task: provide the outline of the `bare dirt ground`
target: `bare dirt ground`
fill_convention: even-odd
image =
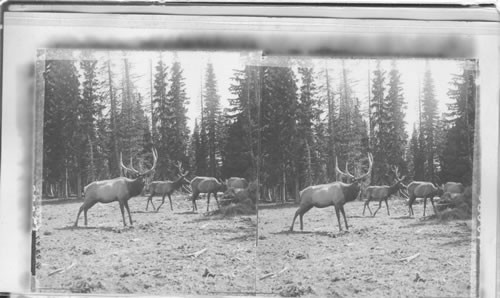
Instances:
[[[168,199],[159,212],[145,211],[146,197],[132,198],[129,203],[134,223],[133,227],[123,227],[122,219],[118,203],[97,204],[88,211],[89,226],[84,228],[83,213],[80,218],[79,227],[72,228],[81,201],[72,200],[42,206],[42,228],[39,232],[40,238],[40,259],[41,267],[37,272],[39,290],[46,292],[136,293],[153,295],[182,294],[242,293],[255,291],[256,253],[256,216],[239,216],[222,219],[215,216],[205,216],[206,206],[206,199],[197,200],[199,213],[191,213],[191,203],[180,196],[173,198],[174,211],[170,210]],[[216,210],[216,203],[212,198],[210,209]],[[155,203],[162,199],[155,197]],[[199,252],[196,256],[189,254]]]
[[[300,294],[305,297],[471,297],[472,261],[472,246],[470,220],[439,222],[435,220],[422,220],[423,204],[414,205],[415,217],[408,217],[408,208],[405,202],[400,200],[390,200],[389,204],[391,216],[388,216],[384,205],[373,219],[366,210],[366,216],[362,216],[363,202],[346,203],[345,208],[350,232],[339,232],[334,207],[320,209],[314,208],[304,215],[304,231],[300,232],[299,218],[297,218],[293,232],[288,232],[297,206],[286,206],[259,209],[258,258],[258,273],[257,286],[259,292],[292,296]],[[426,215],[433,214],[432,205],[428,205]],[[407,261],[401,259],[417,255],[415,258]],[[372,210],[377,207],[379,203],[373,203]]]

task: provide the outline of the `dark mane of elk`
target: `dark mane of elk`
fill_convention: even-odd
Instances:
[[[82,205],[79,209],[74,226],[77,226],[79,217],[82,211],[84,212],[85,225],[87,225],[87,211],[98,202],[105,204],[118,201],[122,215],[123,223],[126,226],[124,211],[126,208],[131,226],[133,224],[128,204],[129,199],[140,194],[144,188],[146,176],[153,172],[156,166],[158,156],[156,151],[153,147],[152,151],[154,160],[151,169],[144,172],[140,172],[133,168],[133,165],[129,168],[123,164],[122,155],[120,152],[120,166],[127,172],[131,173],[134,178],[119,177],[113,179],[97,181],[91,183],[84,188],[84,193],[85,197]]]
[[[341,212],[344,218],[346,229],[348,229],[344,208],[345,203],[355,200],[360,191],[360,183],[371,174],[373,159],[372,154],[368,154],[369,167],[366,173],[358,177],[356,177],[347,171],[345,173],[339,170],[337,165],[336,167],[337,173],[354,181],[350,184],[338,181],[331,183],[306,187],[300,193],[300,205],[294,216],[290,230],[293,231],[293,228],[297,215],[300,219],[300,227],[303,231],[303,215],[314,207],[319,208],[323,208],[334,205],[340,231],[342,231],[339,212]]]

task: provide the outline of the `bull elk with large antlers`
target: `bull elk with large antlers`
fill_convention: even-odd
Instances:
[[[378,201],[379,203],[378,209],[373,213],[374,217],[382,205],[382,201],[385,201],[386,206],[388,215],[390,215],[387,199],[392,195],[401,190],[406,189],[402,183],[406,176],[399,177],[399,169],[396,167],[392,167],[391,169],[395,175],[396,182],[392,185],[388,186],[387,185],[381,186],[369,186],[364,193],[366,199],[363,210],[363,216],[365,213],[366,206],[370,212],[370,215],[373,215],[369,205],[370,201]]]
[[[336,214],[338,220],[339,230],[342,231],[339,211],[341,212],[344,218],[346,228],[348,231],[348,226],[344,209],[344,204],[356,199],[360,191],[360,182],[371,174],[373,162],[373,157],[369,152],[368,156],[369,166],[368,172],[358,177],[356,177],[347,171],[345,173],[339,170],[338,166],[336,166],[337,173],[350,179],[352,183],[335,182],[326,184],[311,186],[304,189],[299,193],[300,197],[300,205],[294,216],[290,230],[293,231],[293,227],[297,216],[300,216],[300,229],[303,230],[303,215],[314,207],[319,208],[323,208],[334,205]]]
[[[170,204],[171,210],[173,210],[171,196],[172,193],[184,185],[189,185],[190,181],[185,178],[189,173],[189,171],[183,173],[182,165],[179,161],[176,166],[178,168],[180,176],[174,181],[154,181],[149,184],[149,188],[150,194],[147,201],[146,209],[147,211],[150,201],[153,208],[158,212],[160,208],[164,203],[166,195],[168,197]],[[156,209],[151,198],[155,195],[162,195],[162,201],[160,205]]]
[[[126,222],[124,212],[124,208],[127,210],[131,226],[133,224],[128,204],[129,199],[140,194],[144,188],[145,182],[145,177],[155,169],[158,155],[154,147],[152,151],[154,160],[153,163],[152,168],[142,173],[134,169],[132,165],[129,169],[123,164],[121,152],[120,155],[120,165],[125,171],[131,173],[133,178],[120,177],[108,180],[96,181],[91,183],[84,188],[85,197],[82,205],[79,209],[74,226],[77,226],[79,217],[82,211],[84,212],[85,226],[87,226],[87,211],[98,202],[106,204],[117,201],[119,202],[121,212],[124,226],[126,226]]]

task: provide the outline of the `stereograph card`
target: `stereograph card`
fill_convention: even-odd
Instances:
[[[0,292],[31,297],[100,295],[179,296],[388,297],[494,297],[497,288],[496,271],[499,99],[498,15],[487,3],[470,7],[377,7],[291,4],[199,5],[157,5],[156,11],[144,3],[98,4],[6,3],[3,16],[2,146],[0,217]],[[436,11],[451,13],[437,18]]]

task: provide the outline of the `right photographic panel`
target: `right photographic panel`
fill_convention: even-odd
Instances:
[[[478,60],[458,59],[343,58],[279,56],[264,57],[259,71],[261,88],[260,108],[260,202],[258,207],[257,292],[285,296],[326,297],[345,297],[468,296],[475,295],[478,279],[478,223],[477,219],[479,170],[478,129]]]

